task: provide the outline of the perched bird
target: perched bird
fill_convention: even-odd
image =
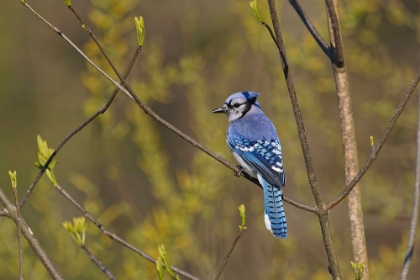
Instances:
[[[281,188],[285,186],[285,175],[283,165],[281,145],[275,128],[271,121],[265,115],[257,101],[258,93],[250,92],[237,92],[228,97],[222,106],[213,110],[212,113],[226,113],[228,116],[227,139],[227,144],[236,160],[240,165],[241,170],[245,171],[250,175],[258,179],[264,191],[264,198],[265,212],[264,219],[266,227],[276,237],[287,238],[287,225],[282,201],[283,197]]]

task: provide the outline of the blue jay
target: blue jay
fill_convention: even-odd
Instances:
[[[264,218],[266,228],[271,231],[274,236],[285,238],[287,237],[287,225],[282,200],[282,189],[285,185],[285,175],[283,165],[281,145],[274,126],[270,120],[265,115],[256,99],[260,94],[252,92],[239,92],[233,94],[227,98],[223,106],[217,108],[212,111],[214,113],[225,113],[228,115],[227,144],[236,160],[240,165],[240,169],[245,171],[250,175],[257,178],[263,188],[264,194],[265,213]]]

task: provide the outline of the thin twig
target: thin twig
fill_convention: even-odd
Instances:
[[[86,210],[69,194],[60,186],[58,185],[54,187],[68,200],[77,208],[83,213],[85,217],[91,221],[103,234],[116,241],[126,247],[130,249],[149,261],[155,264],[156,260],[146,253],[140,250],[128,242],[121,238],[115,234],[109,231],[101,224]],[[198,278],[178,268],[171,266],[172,270],[181,275],[189,279],[195,280],[199,280]]]
[[[21,3],[26,7],[41,20],[48,25],[50,29],[56,33],[75,49],[83,58],[103,75],[116,87],[129,97],[132,100],[147,114],[171,131],[195,147],[199,149],[222,164],[229,168],[236,173],[240,171],[237,167],[225,159],[216,154],[208,148],[181,131],[154,112],[151,108],[147,107],[135,94],[130,93],[131,89],[124,83],[125,88],[107,74],[101,69],[78,48],[73,42],[58,29],[41,16],[26,2]],[[292,199],[284,197],[284,201],[301,209],[315,213],[317,211],[315,207],[303,204]],[[46,167],[44,167],[38,175],[36,181],[36,183],[45,171]],[[50,158],[45,165],[47,167],[51,160]],[[244,171],[242,172],[242,176],[247,178]],[[53,153],[54,157],[57,153]]]
[[[83,244],[79,246],[85,251],[88,256],[101,270],[110,280],[116,280],[116,279],[108,269],[102,264],[100,260],[95,257],[88,247],[84,244]]]
[[[240,229],[232,243],[230,248],[226,256],[225,257],[224,261],[221,266],[216,277],[215,276],[215,280],[218,280],[222,273],[230,257],[230,256],[234,249],[236,244],[240,238],[242,234],[243,230],[244,229]]]
[[[38,13],[26,2],[21,2],[25,7],[29,9],[32,13],[47,25],[51,30],[57,34],[62,38],[76,50],[79,54],[83,56],[85,60],[110,81],[114,86],[118,88],[132,100],[135,101],[132,95],[122,86],[116,81],[109,76],[105,71],[100,68],[85,54],[63,33],[56,27],[49,22]],[[121,78],[123,81],[122,77]]]
[[[23,217],[20,217],[21,229],[22,233],[25,238],[26,239],[36,255],[47,271],[53,280],[61,280],[63,279],[59,272],[51,261],[47,254],[41,246],[37,239],[34,236]],[[6,207],[9,216],[17,225],[17,216],[16,207],[11,203],[2,189],[0,187],[0,200]]]
[[[420,95],[419,93],[418,108],[418,116],[417,135],[416,150],[415,173],[414,195],[413,202],[413,207],[408,238],[407,248],[403,264],[403,267],[400,279],[405,280],[407,279],[414,250],[415,241],[415,237],[419,213],[420,193]]]
[[[297,0],[289,0],[289,2],[295,10],[299,16],[306,27],[325,54],[331,59],[332,59],[331,51],[330,48],[323,39],[321,35],[319,33],[316,28],[313,24],[300,5]]]
[[[22,208],[25,203],[31,194],[36,185],[42,176],[48,168],[49,165],[53,159],[64,145],[75,135],[79,132],[98,116],[105,113],[113,101],[119,90],[118,88],[114,88],[113,92],[105,105],[96,112],[90,117],[77,127],[60,142],[39,172],[34,180],[31,184],[22,200],[20,201],[19,208]],[[132,59],[124,75],[124,79],[127,78],[141,50],[141,47],[137,47]]]
[[[354,178],[345,188],[342,192],[329,202],[327,204],[327,209],[329,210],[336,206],[338,203],[348,196],[348,195],[365,174],[371,165],[375,160],[380,151],[387,140],[389,136],[397,122],[399,118],[410,98],[420,80],[420,67],[418,72],[410,84],[404,95],[401,100],[395,112],[383,134],[379,142],[375,146],[371,153],[358,173]]]
[[[16,187],[13,187],[13,191],[14,195],[16,210],[16,215],[18,230],[18,236],[17,234],[18,239],[18,243],[19,261],[19,279],[22,280],[23,280],[23,256],[22,249],[21,234],[22,230],[21,230],[20,211],[18,206],[19,204],[17,189]]]
[[[76,17],[82,25],[83,29],[85,29],[94,41],[109,64],[124,86],[127,87],[127,85],[125,82],[125,78],[120,74],[118,70],[105,51],[102,45],[99,41],[96,36],[91,30],[74,8],[73,5],[68,6],[68,7]]]

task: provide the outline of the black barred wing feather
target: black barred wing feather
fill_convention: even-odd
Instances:
[[[246,164],[253,169],[258,171],[268,182],[277,186],[285,186],[285,175],[283,165],[282,154],[280,142],[278,139],[272,140],[262,140],[252,141],[242,138],[228,138],[229,147],[243,159]]]

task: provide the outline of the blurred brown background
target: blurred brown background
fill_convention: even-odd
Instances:
[[[220,279],[329,279],[328,264],[316,216],[285,204],[290,235],[286,240],[276,240],[265,228],[263,221],[263,198],[261,190],[244,179],[234,178],[231,171],[177,137],[146,115],[120,93],[109,110],[72,139],[59,153],[55,170],[58,182],[109,229],[153,256],[158,257],[157,245],[164,244],[172,264],[203,279],[210,279],[215,276],[240,224],[238,205],[245,204],[247,211],[247,229],[238,243]],[[260,104],[277,128],[283,146],[287,179],[286,195],[307,204],[314,204],[308,184],[292,111],[275,46],[266,30],[254,17],[247,1],[199,1],[73,0],[74,7],[87,21],[121,71],[126,68],[136,46],[133,16],[144,16],[146,28],[145,45],[128,80],[141,100],[163,117],[219,154],[233,162],[225,143],[226,118],[210,114],[230,93],[246,90],[261,92]],[[13,197],[7,170],[18,170],[18,194],[22,197],[39,170],[33,164],[37,159],[36,135],[41,135],[53,149],[66,135],[105,103],[113,88],[69,46],[16,0],[2,2],[0,7],[0,158],[0,187]],[[419,0],[341,1],[341,16],[361,165],[371,151],[369,135],[378,141],[399,101],[418,68],[419,56]],[[378,158],[361,182],[371,279],[396,279],[401,272],[412,205],[417,102],[416,94],[410,102]],[[287,1],[277,1],[281,25],[319,182],[324,199],[330,200],[345,186],[337,104],[331,66]],[[106,279],[63,229],[62,222],[82,215],[42,178],[21,213],[66,279]],[[94,253],[118,279],[158,279],[154,265],[102,235],[93,225],[89,225],[87,243]],[[78,45],[106,71],[112,73],[94,44],[77,20],[60,0],[34,1],[27,2]],[[344,278],[355,279],[350,268],[351,252],[346,200],[332,210],[330,215],[334,241]],[[16,279],[18,271],[16,229],[11,220],[0,218],[0,279]],[[48,279],[47,273],[24,241],[24,279]],[[327,41],[327,33],[323,1],[300,1],[303,7]],[[418,249],[415,249],[410,277],[415,280],[420,275]],[[262,16],[269,22],[268,8],[265,1],[259,1]]]

